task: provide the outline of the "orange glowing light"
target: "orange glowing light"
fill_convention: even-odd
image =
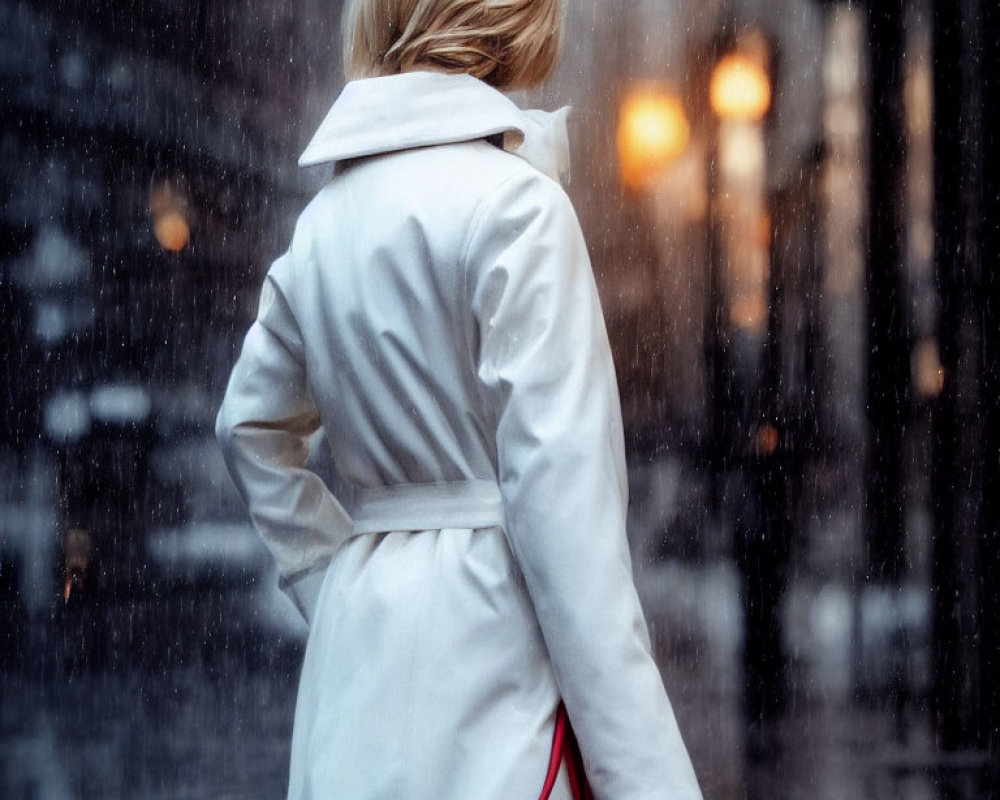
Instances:
[[[674,95],[658,87],[644,87],[633,92],[625,98],[621,111],[617,135],[617,145],[623,180],[626,186],[633,189],[641,188],[652,176],[668,167],[686,149],[690,136],[690,126],[681,101]]]
[[[765,423],[757,429],[755,445],[758,453],[765,455],[771,455],[776,451],[780,443],[780,436],[776,427],[769,423]]]
[[[190,230],[187,222],[182,214],[176,210],[172,210],[154,219],[154,236],[162,247],[171,252],[179,252],[188,244],[190,236]]]
[[[150,213],[152,218],[154,235],[159,244],[165,249],[171,252],[179,252],[190,242],[190,227],[188,219],[186,198],[168,181],[163,181],[153,188],[150,195]]]
[[[922,341],[915,347],[911,360],[912,377],[918,392],[923,398],[933,398],[941,394],[945,385],[945,371],[941,362],[937,341],[932,339]]]
[[[742,53],[731,53],[720,60],[713,72],[710,85],[710,99],[712,108],[720,118],[758,121],[763,118],[771,104],[771,86],[767,72],[758,61]]]

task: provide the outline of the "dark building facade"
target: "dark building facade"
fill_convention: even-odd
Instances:
[[[209,453],[214,413],[241,335],[253,313],[260,276],[287,243],[294,218],[311,185],[294,166],[312,97],[329,90],[337,76],[334,35],[338,4],[267,4],[151,2],[138,7],[70,1],[0,3],[0,73],[3,122],[0,132],[0,189],[5,200],[0,221],[0,309],[3,318],[0,444],[6,503],[33,511],[7,520],[2,538],[5,564],[34,564],[20,569],[34,611],[51,602],[67,560],[90,565],[80,585],[129,583],[143,570],[142,538],[149,527],[235,511],[228,491],[214,512],[210,501],[191,500],[192,473],[169,455],[182,446]],[[186,458],[195,471],[216,465]],[[77,544],[65,545],[68,530]]]

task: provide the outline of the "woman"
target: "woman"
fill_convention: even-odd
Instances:
[[[272,265],[219,415],[218,436],[254,523],[276,558],[284,584],[310,623],[294,724],[289,797],[420,800],[535,800],[547,769],[557,708],[564,699],[595,795],[606,800],[698,798],[697,784],[654,662],[632,579],[624,526],[627,495],[620,413],[611,357],[587,253],[572,206],[553,176],[566,161],[562,117],[522,112],[496,90],[533,85],[550,73],[558,51],[560,0],[351,0],[344,25],[348,84],[299,161],[302,165],[336,162],[335,176],[301,214],[289,251]],[[350,488],[336,498],[305,465],[309,436],[323,426],[341,482]],[[569,797],[564,776],[551,796]]]

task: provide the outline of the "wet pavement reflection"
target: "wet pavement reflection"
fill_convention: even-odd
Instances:
[[[301,640],[262,622],[250,589],[217,591],[208,586],[195,590],[174,590],[155,599],[118,601],[104,606],[102,613],[61,620],[43,630],[25,630],[4,663],[0,732],[0,795],[9,800],[99,798],[275,798],[283,796]],[[659,661],[707,798],[913,799],[986,797],[976,785],[977,763],[940,763],[934,758],[926,711],[919,703],[904,710],[904,720],[879,702],[858,703],[818,685],[810,674],[795,674],[783,714],[746,734],[740,713],[740,682],[725,619],[689,621],[682,629],[675,620],[698,602],[697,593],[726,597],[735,609],[734,580],[723,565],[681,573],[668,567],[643,572],[642,584]],[[953,793],[940,791],[950,780]]]
[[[150,540],[151,578],[145,590],[54,603],[32,619],[9,586],[3,590],[8,623],[2,637],[2,702],[0,706],[0,798],[7,800],[63,800],[165,798],[279,798],[284,795],[297,676],[304,645],[304,629],[277,588],[250,528],[234,523],[164,531]],[[797,569],[783,595],[780,612],[784,657],[781,695],[748,722],[743,653],[742,582],[732,560],[718,556],[649,555],[658,530],[650,518],[670,513],[669,504],[690,501],[688,489],[671,490],[669,465],[660,465],[656,482],[635,474],[631,526],[637,579],[659,664],[707,799],[716,800],[970,800],[992,797],[984,761],[974,754],[939,755],[932,735],[926,693],[923,591],[916,585],[887,596]],[[894,615],[909,622],[911,633],[896,652],[880,631]],[[905,667],[905,692],[885,690],[899,663]]]
[[[24,630],[5,656],[0,726],[0,796],[13,800],[79,800],[90,798],[276,798],[284,795],[294,699],[302,642],[264,627],[254,617],[248,591],[205,586],[195,589],[174,589],[153,598],[116,599],[86,613],[60,613],[46,625]]]

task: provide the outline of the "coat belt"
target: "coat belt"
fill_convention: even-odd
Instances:
[[[393,531],[415,531],[448,528],[471,529],[504,526],[504,512],[503,499],[496,481],[475,479],[464,481],[408,484],[362,489],[355,491],[352,519],[354,524],[352,535]]]

